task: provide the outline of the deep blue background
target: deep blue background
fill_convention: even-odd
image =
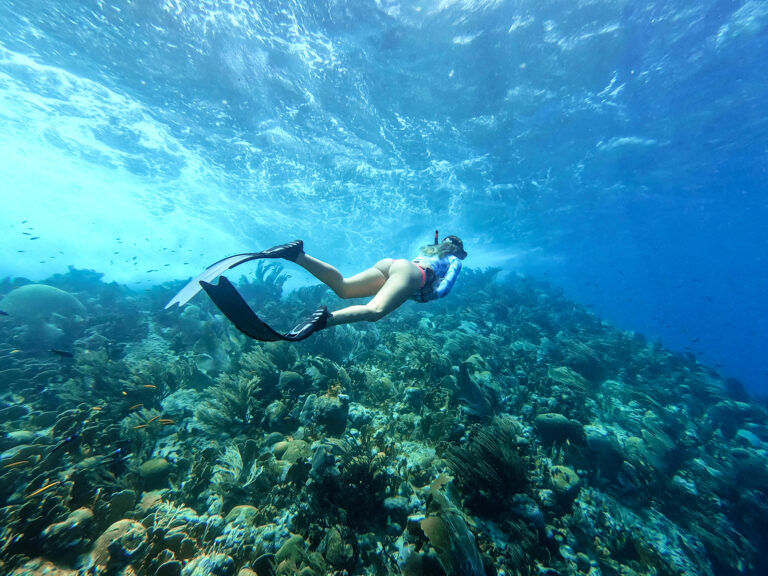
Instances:
[[[225,255],[303,236],[310,251],[352,272],[385,255],[408,255],[436,229],[464,236],[471,266],[500,266],[509,272],[542,276],[603,318],[692,354],[741,380],[755,393],[768,394],[767,244],[768,96],[764,59],[768,51],[768,5],[764,2],[427,1],[401,4],[393,1],[279,2],[167,1],[66,2],[5,0],[0,7],[0,161],[3,259],[0,274],[42,278],[71,264],[105,271],[108,278],[138,285],[187,276]]]

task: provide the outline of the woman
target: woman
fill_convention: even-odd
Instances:
[[[467,256],[461,240],[455,236],[447,236],[438,245],[436,232],[435,244],[422,247],[419,255],[413,260],[387,258],[379,261],[371,268],[346,279],[336,268],[305,253],[302,240],[274,247],[262,252],[236,255],[217,262],[188,284],[166,307],[185,304],[202,287],[220,309],[240,331],[255,339],[271,341],[280,339],[298,341],[328,326],[364,321],[374,322],[392,312],[409,299],[425,302],[446,296],[453,286],[461,269],[461,261]],[[350,306],[330,313],[326,307],[321,307],[308,319],[286,334],[279,334],[263,322],[248,306],[228,280],[222,276],[218,285],[208,283],[228,269],[257,258],[281,258],[294,261],[330,288],[341,298],[373,297],[367,304]]]
[[[462,266],[461,261],[467,256],[461,240],[455,236],[447,236],[440,244],[423,246],[415,260],[395,259],[387,258],[379,261],[370,269],[345,279],[336,268],[301,251],[294,261],[332,289],[342,299],[374,296],[367,304],[350,306],[334,312],[328,316],[326,326],[363,321],[375,322],[393,311],[409,299],[425,302],[446,296],[453,286]]]

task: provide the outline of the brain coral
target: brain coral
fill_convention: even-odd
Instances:
[[[48,320],[55,314],[65,317],[71,317],[75,315],[84,315],[86,310],[80,301],[72,294],[51,286],[43,284],[31,284],[14,289],[0,301],[0,309],[14,317],[26,320]]]

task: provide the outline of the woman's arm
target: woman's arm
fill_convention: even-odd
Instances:
[[[450,292],[462,268],[462,263],[460,259],[452,255],[448,257],[451,261],[449,268],[444,276],[436,287],[434,291],[437,298],[443,298]]]

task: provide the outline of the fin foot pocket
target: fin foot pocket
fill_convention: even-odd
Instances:
[[[259,253],[261,258],[283,258],[295,262],[299,255],[303,254],[303,240],[297,240],[292,242],[272,247],[262,251]]]
[[[326,306],[322,306],[317,310],[305,321],[298,325],[288,333],[284,335],[285,339],[293,341],[303,340],[312,334],[325,328],[327,324],[327,320],[332,316]]]

